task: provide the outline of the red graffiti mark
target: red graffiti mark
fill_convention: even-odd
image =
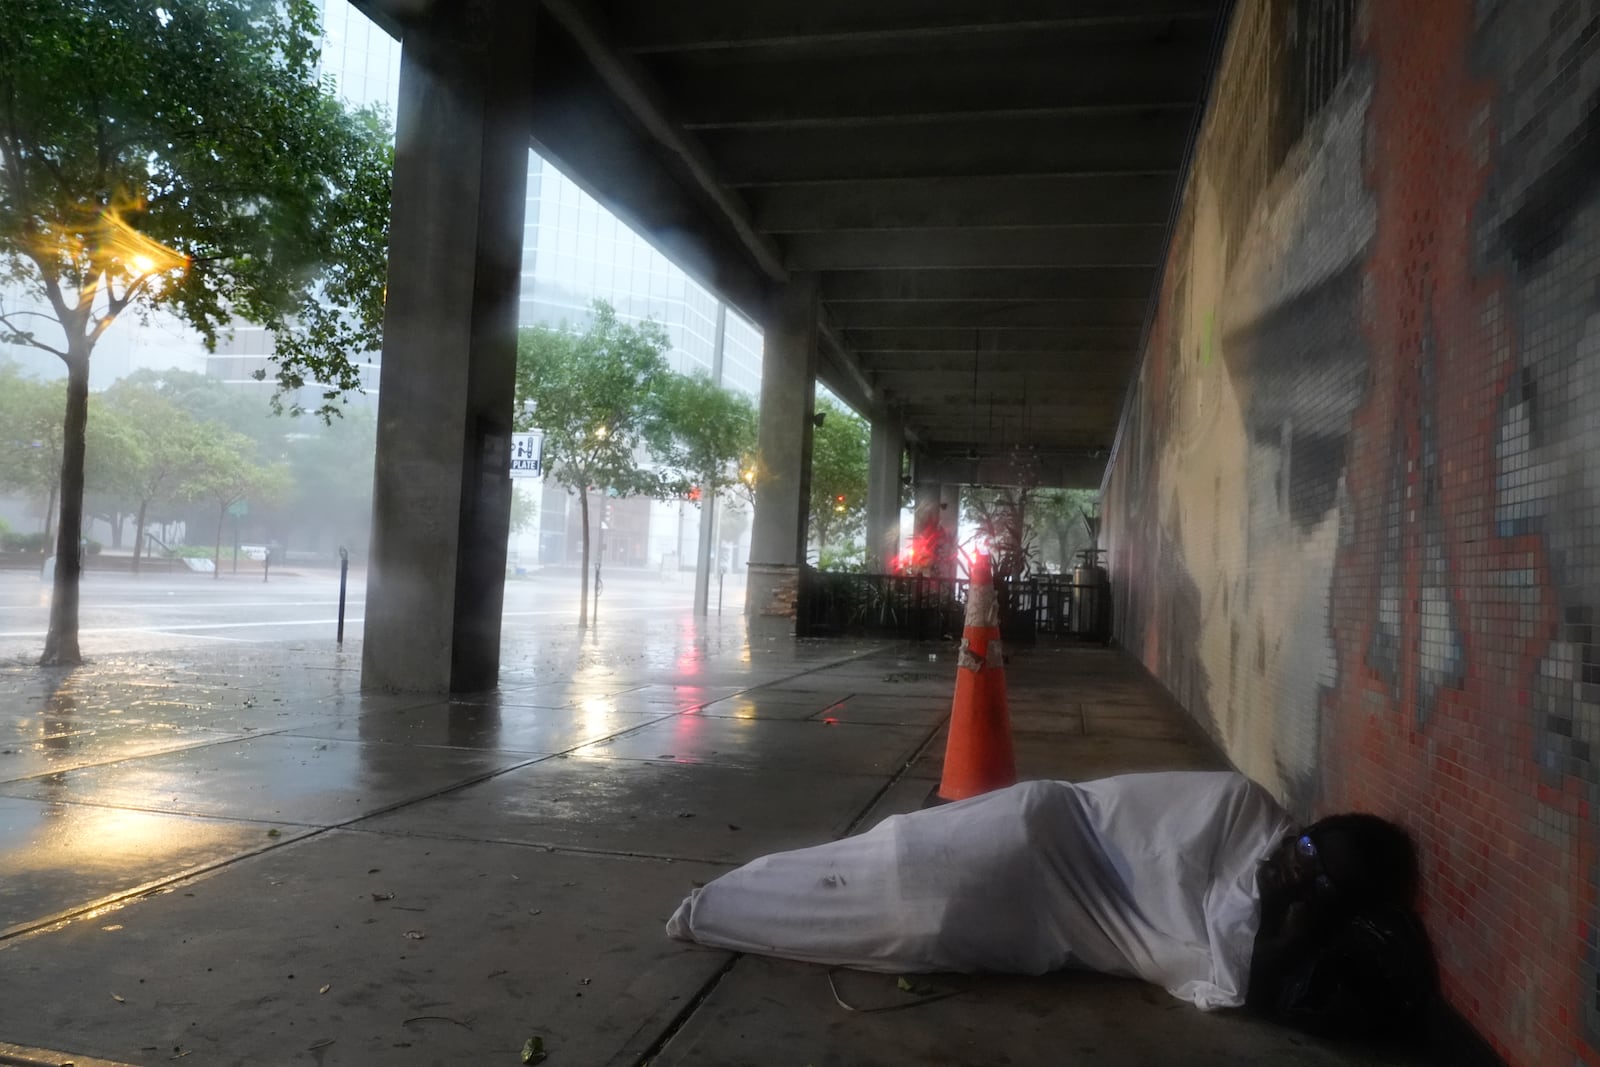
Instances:
[[[1509,289],[1501,274],[1475,274],[1475,229],[1493,159],[1495,86],[1475,79],[1468,68],[1473,16],[1471,0],[1409,0],[1404,4],[1369,4],[1365,50],[1375,75],[1365,163],[1378,210],[1377,233],[1367,267],[1363,319],[1372,357],[1367,400],[1354,418],[1348,485],[1355,526],[1340,551],[1341,585],[1351,591],[1334,602],[1333,630],[1340,671],[1324,717],[1325,806],[1403,814],[1425,849],[1426,917],[1440,945],[1447,995],[1508,1059],[1553,1062],[1597,1055],[1582,1034],[1584,942],[1594,907],[1595,845],[1588,825],[1536,838],[1535,829],[1586,811],[1579,783],[1540,776],[1532,696],[1540,661],[1556,631],[1558,608],[1544,545],[1537,535],[1503,536],[1495,523],[1497,423],[1515,365]],[[1419,687],[1423,666],[1426,493],[1437,501],[1435,544],[1442,544],[1465,669],[1456,685],[1441,689],[1420,726]],[[1385,596],[1398,603],[1398,656],[1392,676],[1368,660]],[[1391,523],[1401,530],[1397,587],[1384,590],[1381,561]],[[1424,417],[1432,416],[1432,454],[1425,465]]]

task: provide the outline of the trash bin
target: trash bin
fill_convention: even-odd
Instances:
[[[1078,554],[1080,561],[1073,570],[1074,598],[1072,631],[1081,638],[1107,644],[1111,638],[1109,573],[1100,561],[1101,551],[1098,547],[1081,550]]]

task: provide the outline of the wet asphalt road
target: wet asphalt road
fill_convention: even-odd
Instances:
[[[167,574],[138,576],[89,571],[83,583],[80,616],[80,644],[86,656],[283,641],[332,645],[337,627],[338,571],[295,568],[273,574],[263,583],[259,571],[210,575]],[[0,663],[36,658],[42,647],[49,617],[50,587],[32,572],[4,571],[0,573]],[[694,576],[617,571],[607,576],[600,606],[601,616],[690,613]],[[571,570],[541,572],[529,578],[507,581],[504,622],[507,629],[550,623],[577,622],[578,576]],[[351,570],[347,592],[345,640],[359,640],[364,613],[364,571]],[[724,588],[724,611],[739,612],[743,601],[743,582],[728,581]]]

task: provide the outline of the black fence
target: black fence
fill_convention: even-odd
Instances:
[[[858,634],[925,640],[960,637],[964,623],[968,581],[961,579],[827,572],[806,568],[802,570],[796,630],[800,636],[832,636]],[[1080,585],[1070,576],[1045,575],[996,583],[1003,639],[1015,643],[1031,643],[1041,634],[1071,636],[1103,642],[1109,640],[1109,589],[1104,584]]]

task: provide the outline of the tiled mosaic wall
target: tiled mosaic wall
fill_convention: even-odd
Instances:
[[[1108,479],[1106,517],[1119,637],[1214,732],[1235,762],[1305,816],[1358,807],[1399,818],[1424,847],[1426,920],[1437,942],[1449,999],[1512,1064],[1600,1065],[1600,909],[1595,801],[1600,784],[1600,0],[1241,0],[1192,171],[1151,336]]]

